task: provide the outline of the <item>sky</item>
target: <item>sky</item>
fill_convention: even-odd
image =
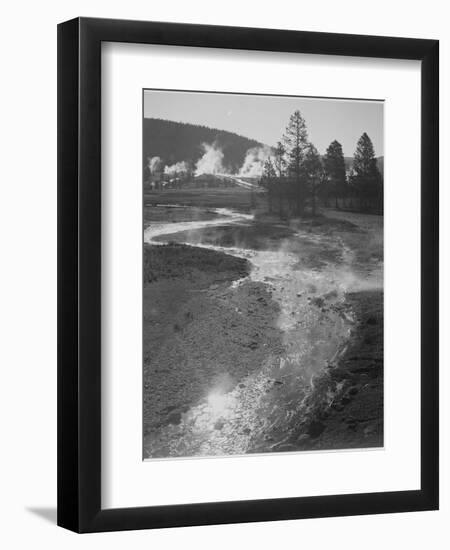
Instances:
[[[353,156],[357,141],[363,132],[367,132],[373,143],[376,156],[383,156],[383,101],[312,98],[285,96],[245,95],[204,92],[191,92],[144,90],[144,118],[156,118],[202,125],[232,132],[257,140],[266,145],[273,146],[281,139],[291,114],[298,109],[306,121],[310,141],[314,144],[321,154],[325,153],[327,146],[335,139],[343,145],[344,156]]]

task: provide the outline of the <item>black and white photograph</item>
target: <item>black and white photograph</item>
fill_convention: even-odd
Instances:
[[[1,125],[6,139],[2,161],[2,328],[2,511],[1,548],[44,547],[48,550],[147,548],[170,550],[273,550],[279,546],[339,550],[380,550],[399,539],[407,550],[445,549],[450,519],[450,397],[450,337],[450,185],[450,160],[450,39],[446,4],[436,0],[406,5],[382,0],[371,8],[357,0],[310,2],[229,0],[225,5],[204,0],[126,3],[101,0],[4,4]]]
[[[383,101],[154,90],[143,90],[143,193],[144,215],[143,290],[143,459],[224,456],[271,453],[377,448],[383,447],[383,162]]]

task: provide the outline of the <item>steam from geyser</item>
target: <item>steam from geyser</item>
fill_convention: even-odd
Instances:
[[[195,171],[195,176],[199,176],[203,174],[214,174],[219,175],[230,174],[223,165],[224,154],[220,146],[216,143],[211,144],[203,143],[202,146],[204,152],[202,156],[196,164]],[[261,177],[264,168],[264,164],[271,154],[271,148],[266,146],[250,148],[246,154],[244,161],[238,173],[239,176],[246,177]]]

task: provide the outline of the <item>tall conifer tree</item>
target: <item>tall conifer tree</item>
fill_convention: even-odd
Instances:
[[[382,178],[377,166],[374,149],[372,142],[368,135],[364,132],[358,141],[356,150],[354,156],[352,171],[353,171],[352,182],[353,186],[357,189],[360,200],[360,208],[367,209],[370,203],[375,204],[382,202]]]
[[[297,210],[299,214],[303,213],[305,198],[305,187],[302,178],[302,164],[305,150],[308,144],[308,135],[305,121],[298,109],[290,117],[283,139],[284,144],[286,151],[288,163],[288,171],[290,176],[294,178],[297,189]]]
[[[336,209],[338,206],[338,197],[345,197],[346,193],[346,176],[345,163],[342,146],[336,139],[328,146],[324,159],[324,165],[326,173],[328,186],[328,196],[334,196]]]

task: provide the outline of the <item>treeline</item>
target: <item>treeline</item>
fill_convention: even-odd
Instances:
[[[149,177],[148,159],[159,157],[164,164],[168,166],[183,162],[187,163],[193,167],[204,153],[203,144],[214,144],[222,151],[224,168],[231,173],[236,173],[243,164],[247,151],[252,148],[263,146],[258,141],[247,138],[234,133],[209,127],[154,118],[145,118],[143,122],[143,159],[144,181]]]
[[[363,133],[357,143],[351,167],[346,169],[346,165],[341,144],[335,139],[328,147],[325,155],[321,157],[316,148],[309,140],[305,121],[298,109],[291,116],[282,139],[278,142],[273,155],[265,162],[263,175],[260,182],[267,190],[269,212],[278,214],[281,218],[308,213],[316,215],[319,206],[342,208],[365,212],[383,213],[383,178],[378,168],[372,142],[367,134]]]

